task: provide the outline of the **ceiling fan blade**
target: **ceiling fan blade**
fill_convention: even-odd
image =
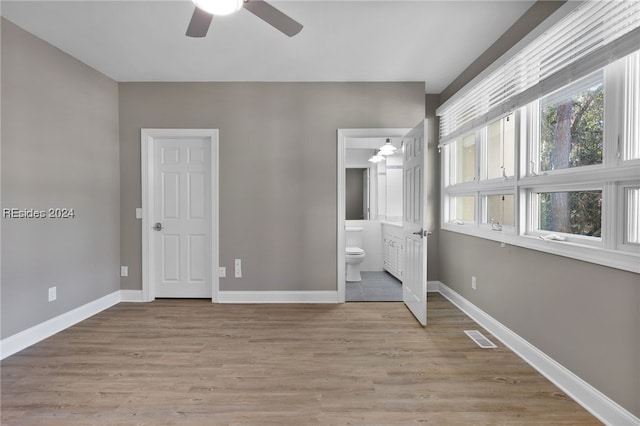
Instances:
[[[245,0],[244,8],[271,25],[288,36],[291,37],[297,34],[302,30],[303,26],[299,23],[269,4],[262,0]]]
[[[190,37],[205,37],[207,33],[213,18],[213,15],[203,10],[196,7],[193,14],[187,29],[186,35]]]

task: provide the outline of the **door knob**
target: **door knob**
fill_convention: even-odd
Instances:
[[[158,222],[154,224],[153,229],[156,231],[161,231],[163,228],[162,224],[159,222]]]
[[[421,231],[413,232],[413,235],[418,235],[422,238],[432,234],[430,231],[427,231],[423,229],[419,230]]]

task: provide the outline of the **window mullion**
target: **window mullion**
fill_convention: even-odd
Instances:
[[[613,250],[616,248],[619,233],[617,229],[616,212],[619,207],[617,188],[617,184],[610,182],[605,184],[604,183],[602,198],[602,238],[603,248]],[[620,226],[624,226],[621,223]]]
[[[521,235],[523,231],[523,223],[521,219],[521,196],[519,187],[519,183],[521,178],[521,167],[522,163],[520,154],[527,151],[521,149],[523,141],[521,127],[524,122],[522,115],[523,111],[523,108],[520,109],[516,110],[514,116],[515,123],[514,142],[514,173],[512,186],[514,197],[514,206],[515,210],[514,225],[515,235]],[[525,137],[524,142],[527,142]]]

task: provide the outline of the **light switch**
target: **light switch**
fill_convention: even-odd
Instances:
[[[241,259],[235,259],[235,278],[241,278],[242,276]]]
[[[136,208],[136,219],[142,219],[142,208]]]
[[[56,300],[57,298],[57,287],[50,287],[48,290],[48,301],[51,302]]]

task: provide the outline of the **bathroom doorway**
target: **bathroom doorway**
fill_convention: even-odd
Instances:
[[[402,158],[400,145],[403,137],[412,129],[404,128],[386,128],[382,129],[338,129],[338,196],[337,229],[338,301],[402,301],[402,287],[401,274],[391,274],[384,245],[390,240],[384,238],[383,224],[398,226],[402,219]],[[345,229],[346,225],[363,227],[364,260],[360,266],[362,281],[346,281],[346,234]],[[376,154],[377,149],[386,143],[388,139],[399,153],[388,157],[380,166],[368,160]],[[350,211],[357,210],[358,220],[351,214],[347,218],[347,193],[356,194],[357,199],[349,199]],[[347,188],[347,177],[348,169],[353,187]],[[401,258],[393,258],[395,266],[402,263]],[[390,190],[388,184],[400,185]],[[357,206],[362,206],[361,214]]]

